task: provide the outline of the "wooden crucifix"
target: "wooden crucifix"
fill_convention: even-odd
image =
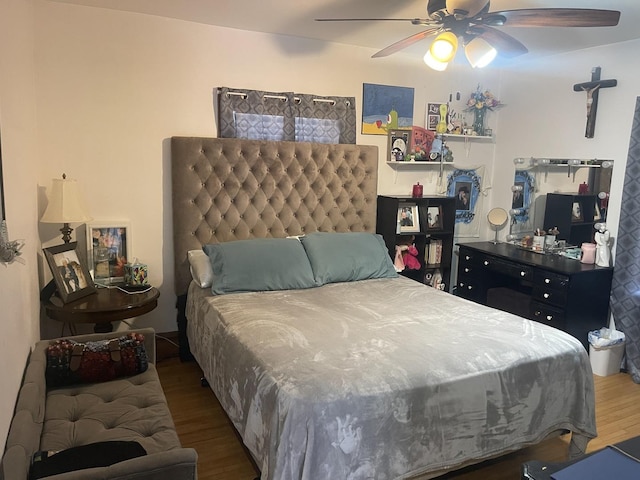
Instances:
[[[617,79],[601,80],[601,67],[594,67],[591,72],[591,81],[573,85],[573,90],[579,92],[583,91],[587,93],[587,118],[585,134],[585,138],[593,138],[594,136],[596,115],[598,100],[598,93],[601,88],[617,87]]]

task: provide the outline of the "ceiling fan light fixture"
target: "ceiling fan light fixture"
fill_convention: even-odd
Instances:
[[[482,68],[487,66],[494,60],[497,55],[497,50],[493,47],[485,40],[480,37],[476,37],[467,44],[465,48],[465,54],[469,62],[473,68]]]
[[[433,42],[429,50],[431,57],[437,61],[446,63],[452,60],[457,52],[458,42],[457,36],[452,32],[444,32],[439,34]]]
[[[446,9],[449,14],[462,18],[470,18],[475,16],[482,11],[489,2],[486,0],[446,0]]]
[[[430,50],[427,51],[423,58],[425,64],[431,68],[437,71],[443,71],[448,67],[448,62],[443,62],[436,59],[432,57]]]

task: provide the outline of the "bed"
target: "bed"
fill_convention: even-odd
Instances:
[[[594,388],[589,359],[580,342],[559,330],[462,299],[396,275],[384,244],[374,232],[378,155],[376,147],[181,137],[172,138],[174,244],[176,289],[181,308],[178,319],[185,346],[195,357],[211,387],[261,471],[261,478],[285,480],[428,478],[539,442],[553,434],[571,432],[570,456],[585,451],[588,440],[596,436]]]

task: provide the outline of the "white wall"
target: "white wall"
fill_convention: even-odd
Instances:
[[[161,288],[160,307],[137,321],[139,325],[152,325],[160,331],[176,331],[174,301],[168,138],[175,135],[217,136],[213,107],[215,87],[224,86],[356,97],[359,118],[363,82],[415,87],[415,124],[424,125],[425,101],[447,99],[450,91],[461,90],[466,98],[478,82],[498,84],[496,72],[485,72],[483,77],[463,77],[454,70],[443,75],[428,70],[419,59],[402,55],[371,61],[371,50],[273,35],[260,34],[138,14],[38,1],[36,10],[37,100],[39,117],[38,146],[43,162],[37,174],[38,185],[49,188],[52,178],[65,173],[82,184],[90,212],[96,221],[127,220],[132,224],[133,255],[149,265],[151,283]],[[428,183],[425,170],[395,174],[385,163],[386,136],[360,135],[359,143],[379,145],[381,152],[379,193],[409,193],[414,182]],[[483,159],[465,159],[463,144],[459,145],[461,162],[490,163],[494,145],[484,147]],[[56,226],[41,226],[42,243],[56,242],[59,235]],[[435,186],[426,188],[424,193],[435,192]]]
[[[0,337],[0,385],[0,451],[4,450],[5,440],[14,406],[26,359],[32,344],[39,339],[37,264],[37,253],[40,248],[37,232],[37,190],[34,172],[38,169],[37,162],[35,133],[34,54],[34,41],[33,2],[29,0],[0,0],[0,97],[0,119],[5,199],[9,233],[12,240],[21,238],[27,240],[20,257],[25,263],[14,263],[7,266],[0,264],[0,302],[2,330]]]

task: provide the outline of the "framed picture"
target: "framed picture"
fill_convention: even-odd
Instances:
[[[582,222],[584,217],[583,216],[582,208],[580,202],[573,202],[572,208],[571,221],[574,222]]]
[[[411,128],[413,123],[414,88],[363,83],[362,134],[386,135],[389,129],[396,129]]]
[[[401,162],[407,160],[407,156],[409,152],[409,148],[411,143],[412,131],[410,130],[390,130],[388,134],[388,161],[397,161]]]
[[[594,215],[593,219],[594,221],[598,221],[602,219],[602,217],[599,205],[598,206],[598,201],[596,198],[596,201],[594,205]]]
[[[443,229],[442,212],[442,206],[427,206],[427,230],[439,230]]]
[[[105,284],[124,283],[124,268],[131,256],[131,234],[129,224],[125,222],[111,222],[109,223],[91,224],[87,226],[87,244],[89,251],[90,264],[93,271],[93,277],[96,283]]]
[[[400,233],[416,233],[420,232],[418,206],[415,204],[401,204],[398,209],[398,216],[397,221],[400,227]]]
[[[425,121],[426,129],[435,132],[437,128],[438,123],[441,121],[447,122],[447,118],[441,119],[441,106],[448,104],[445,102],[428,102],[426,106],[426,116]]]
[[[86,265],[81,261],[76,248],[78,242],[72,242],[56,246],[43,249],[45,255],[60,297],[64,303],[67,303],[95,292],[95,287]]]

